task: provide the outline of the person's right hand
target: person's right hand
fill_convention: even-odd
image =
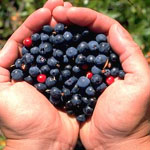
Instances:
[[[133,40],[127,31],[116,21],[102,14],[86,8],[78,8],[74,7],[70,8],[65,8],[60,6],[53,10],[53,15],[56,20],[64,23],[68,22],[76,24],[82,26],[86,26],[92,30],[101,33],[105,33],[108,35],[108,39],[114,51],[118,54],[123,68],[126,73],[124,80],[117,80],[105,90],[99,98],[93,115],[90,120],[81,126],[80,133],[80,137],[83,143],[87,150],[140,150],[148,150],[150,146],[150,115],[149,111],[150,107],[150,71],[147,63],[140,49],[137,45]]]
[[[36,11],[28,17],[25,21],[14,33],[7,42],[4,47],[0,52],[0,126],[1,130],[6,138],[6,145],[5,150],[40,150],[72,150],[76,143],[78,136],[79,126],[75,118],[71,118],[65,113],[61,111],[56,109],[48,100],[48,99],[32,86],[24,81],[20,82],[12,82],[10,75],[9,68],[20,55],[19,50],[22,46],[23,40],[28,37],[29,37],[35,32],[42,28],[43,25],[48,24],[54,26],[56,22],[52,15],[52,12],[54,8],[61,5],[64,7],[70,7],[70,3],[65,3],[61,0],[48,0],[44,7]]]

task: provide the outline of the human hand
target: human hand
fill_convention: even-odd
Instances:
[[[31,149],[42,150],[55,149],[53,150],[61,149],[66,150],[73,149],[77,139],[78,135],[78,131],[79,127],[75,119],[69,117],[64,113],[60,111],[53,107],[51,103],[40,93],[32,86],[24,82],[19,82],[15,83],[11,81],[9,72],[8,68],[13,64],[16,59],[20,54],[19,50],[21,49],[23,39],[30,36],[34,32],[38,31],[44,24],[49,24],[53,26],[58,22],[52,17],[52,12],[54,8],[60,5],[67,7],[72,6],[68,3],[65,3],[61,0],[49,0],[44,6],[44,8],[39,9],[30,16],[27,19],[19,28],[10,38],[0,53],[0,126],[2,131],[7,139],[5,150],[10,150],[15,149],[22,150]]]
[[[116,21],[102,14],[86,8],[75,8],[77,7],[65,8],[61,6],[55,8],[53,12],[53,16],[58,22],[67,23],[69,22],[81,26],[86,26],[93,31],[107,34],[108,40],[112,47],[114,51],[118,54],[123,68],[126,73],[124,80],[117,80],[105,90],[99,98],[96,107],[92,116],[87,122],[83,124],[80,130],[80,137],[83,143],[87,150],[131,150],[135,149],[138,150],[147,150],[150,146],[149,138],[150,124],[149,120],[150,118],[149,108],[150,92],[150,71],[147,63],[140,49],[137,45],[133,40],[127,31]]]

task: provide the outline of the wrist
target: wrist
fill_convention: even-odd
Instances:
[[[35,150],[53,150],[51,149],[58,150],[73,150],[73,147],[72,146],[65,143],[62,143],[58,141],[54,141],[53,139],[53,141],[37,140],[31,140],[25,139],[23,140],[8,140],[6,141],[6,145],[4,149],[5,150],[26,150],[30,149]]]

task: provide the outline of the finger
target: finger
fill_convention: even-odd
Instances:
[[[63,0],[49,0],[45,3],[44,8],[47,8],[52,12],[55,7],[60,6],[64,6],[64,4]]]
[[[0,53],[0,67],[7,68],[11,65],[13,64],[14,60],[18,57],[19,53],[19,47],[22,43],[23,40],[27,37],[31,36],[32,33],[38,31],[44,24],[48,24],[51,18],[51,12],[46,8],[42,8],[33,13],[32,15],[28,17],[24,23],[18,28],[10,38],[3,48]]]
[[[52,14],[56,21],[59,22],[66,24],[71,24],[71,23],[67,16],[68,10],[71,8],[60,6],[56,7],[53,11],[53,14]]]
[[[64,6],[65,8],[69,8],[73,6],[72,5],[70,2],[64,2]]]
[[[127,73],[125,77],[125,81],[130,82],[130,84],[134,82],[136,84],[140,82],[141,83],[150,83],[150,79],[149,76],[150,72],[147,61],[146,60],[143,54],[138,45],[134,42],[132,38],[129,34],[122,26],[118,24],[114,24],[110,29],[108,37],[110,43],[115,52],[119,55],[121,63],[122,63],[123,70]]]
[[[114,20],[109,17],[95,11],[88,8],[72,7],[71,8],[57,7],[56,9],[55,7],[53,14],[55,18],[58,22],[60,21],[64,23],[69,22],[70,22],[77,25],[82,26],[86,26],[90,28],[91,30],[95,32],[108,33],[110,27],[114,24],[118,22]]]

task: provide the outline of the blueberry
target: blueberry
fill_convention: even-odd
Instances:
[[[96,104],[97,100],[97,98],[96,97],[93,97],[89,98],[89,100],[88,106],[90,106],[92,108],[94,108]]]
[[[91,72],[94,74],[100,74],[101,73],[101,69],[96,66],[94,66],[91,68]]]
[[[107,41],[107,37],[103,34],[99,34],[96,36],[96,40],[98,43],[105,42]]]
[[[99,54],[95,59],[95,63],[97,66],[101,66],[105,64],[108,58],[106,58],[108,57],[102,54]]]
[[[36,33],[34,33],[31,37],[32,41],[35,42],[39,41],[40,39],[40,34]]]
[[[87,63],[90,64],[94,64],[95,58],[95,56],[93,55],[88,55],[86,61],[87,59]]]
[[[84,102],[83,103],[87,105],[89,103],[89,99],[87,97],[83,97],[80,99]]]
[[[71,100],[70,100],[66,102],[65,107],[67,109],[72,109],[73,108],[73,104],[72,104]]]
[[[33,63],[34,59],[34,56],[29,53],[26,53],[22,58],[23,63],[28,64],[29,64]]]
[[[66,80],[64,84],[69,87],[73,86],[77,81],[78,79],[77,78],[73,76],[74,77],[71,77],[67,80]]]
[[[24,75],[22,70],[18,69],[14,69],[11,73],[12,80],[13,79],[15,80],[18,81],[22,80]]]
[[[109,53],[110,49],[110,44],[106,42],[101,42],[99,45],[99,49],[100,53],[107,54]]]
[[[61,59],[63,56],[63,51],[62,51],[58,49],[54,51],[53,52],[53,56],[57,59]]]
[[[80,88],[85,88],[90,84],[90,80],[86,77],[84,76],[82,76],[78,79],[77,84]]]
[[[34,47],[31,48],[30,51],[32,55],[38,55],[39,53],[39,47],[34,46]]]
[[[96,89],[97,92],[103,92],[107,87],[106,82],[105,84],[104,82],[100,84]]]
[[[24,78],[24,81],[28,82],[26,83],[32,84],[33,83],[33,79],[29,74],[28,76]]]
[[[104,75],[105,77],[109,77],[111,73],[110,70],[111,69],[105,69]]]
[[[122,79],[124,79],[125,76],[125,72],[123,70],[119,70],[119,77]]]
[[[50,72],[50,69],[48,65],[43,65],[40,69],[43,74],[46,74]]]
[[[77,84],[74,84],[76,85],[72,88],[71,93],[73,94],[77,94],[75,93],[79,92],[80,89],[79,88]]]
[[[63,35],[59,34],[55,36],[53,40],[53,43],[56,44],[62,44],[63,43],[65,39],[64,39]]]
[[[50,43],[54,43],[54,38],[56,37],[52,34],[51,36],[50,34],[49,41]]]
[[[72,97],[71,102],[73,105],[74,106],[78,106],[82,104],[81,97],[82,96],[78,94],[74,94]]]
[[[82,36],[81,34],[77,33],[73,36],[73,41],[75,42],[79,42],[81,40]]]
[[[63,96],[67,97],[71,96],[71,92],[70,89],[69,89],[65,87],[64,86],[62,90]]]
[[[22,48],[22,55],[26,55],[24,54],[29,53],[29,51],[25,46],[23,47]]]
[[[52,52],[52,48],[53,48],[51,44],[47,42],[43,43],[42,42],[39,46],[39,53],[42,55],[44,55]]]
[[[87,106],[84,108],[83,109],[84,114],[88,116],[92,115],[93,111],[93,108],[89,107],[91,106]]]
[[[38,90],[38,91],[43,92],[47,89],[46,85],[42,83],[38,83],[33,86]]]
[[[68,62],[69,64],[69,60],[67,56],[65,55],[63,55],[63,63],[67,64]]]
[[[40,65],[42,65],[46,64],[46,58],[44,56],[38,55],[36,59],[36,63]]]
[[[49,100],[54,106],[58,106],[61,102],[61,99],[53,97],[50,95]]]
[[[41,41],[48,41],[49,39],[49,35],[45,34],[46,33],[41,33]]]
[[[79,67],[75,65],[75,67],[74,65],[72,69],[73,73],[78,74],[82,71],[81,70],[80,67]]]
[[[61,96],[61,90],[56,87],[52,87],[50,90],[50,95],[54,98],[59,99]]]
[[[118,60],[118,56],[114,53],[111,53],[110,56],[110,61],[115,62],[119,61]]]
[[[66,52],[67,57],[72,58],[76,56],[77,54],[78,53],[76,48],[72,47],[71,47],[67,49]]]
[[[80,114],[82,115],[79,115],[76,117],[77,121],[81,122],[85,122],[86,121],[86,117],[85,114]]]
[[[69,42],[72,40],[73,36],[71,32],[65,31],[67,32],[64,32],[63,36],[66,41]]]
[[[50,88],[54,86],[57,82],[55,78],[51,77],[49,77],[47,78],[45,83],[48,88]]]
[[[51,69],[50,71],[50,75],[53,76],[57,77],[58,75],[59,77],[60,71],[59,73],[59,69]]]
[[[94,85],[96,85],[101,84],[101,83],[103,79],[101,75],[97,74],[96,74],[92,76],[91,81]]]
[[[48,25],[44,25],[42,29],[43,32],[49,34],[53,32],[53,28],[52,27]]]
[[[111,70],[111,75],[115,77],[118,76],[119,72],[119,69],[115,67],[114,66]]]
[[[55,66],[59,63],[58,62],[54,57],[50,57],[47,61],[47,64],[51,67],[57,67]]]
[[[71,71],[69,70],[62,70],[61,72],[63,79],[68,79],[71,75]]]
[[[66,65],[64,68],[64,69],[71,70],[72,68],[72,66],[70,65]]]
[[[92,86],[88,86],[85,91],[88,96],[94,96],[95,95],[95,91],[93,87]]]
[[[90,33],[91,32],[87,29],[83,29],[82,34],[83,37],[87,37]]]
[[[78,52],[83,54],[87,52],[89,48],[88,45],[88,43],[84,41],[80,43],[77,47]]]
[[[79,56],[78,54],[75,60],[75,63],[79,65],[85,64],[86,62],[86,58],[83,54],[79,54]]]
[[[61,33],[65,30],[63,29],[65,29],[64,24],[60,23],[58,23],[58,25],[57,23],[54,29],[56,31],[54,32]]]
[[[21,60],[20,58],[16,60],[15,63],[15,67],[17,68],[21,68],[22,66],[22,58]]]
[[[40,69],[36,66],[31,66],[29,69],[29,74],[33,77],[35,77],[39,75],[40,73]]]
[[[88,44],[90,51],[97,51],[99,48],[99,44],[95,41],[90,41]]]

